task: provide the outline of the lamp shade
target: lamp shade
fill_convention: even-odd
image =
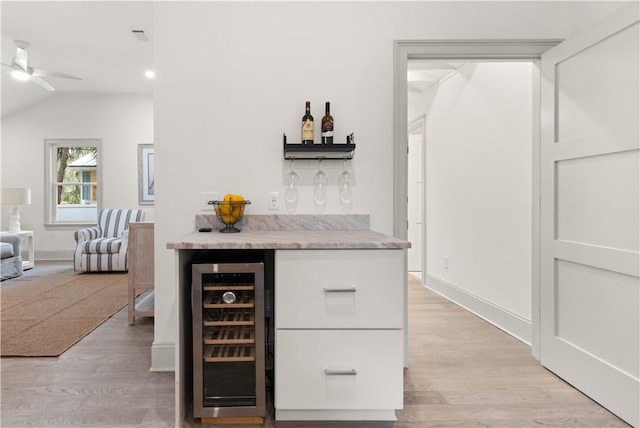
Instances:
[[[31,188],[2,188],[1,195],[1,203],[4,205],[31,205]]]

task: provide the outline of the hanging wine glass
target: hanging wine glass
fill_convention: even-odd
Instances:
[[[351,175],[347,170],[347,160],[345,157],[343,167],[343,171],[339,177],[338,182],[338,188],[340,201],[345,204],[349,204],[352,200],[352,194],[351,187],[352,179]]]
[[[327,198],[327,183],[328,183],[326,175],[322,170],[322,158],[320,158],[318,162],[318,169],[317,173],[313,176],[314,198],[314,202],[319,205],[325,205]]]
[[[291,159],[290,171],[285,178],[285,202],[293,204],[297,201],[298,195],[298,190],[297,186],[300,180],[300,179],[294,168],[294,159]]]

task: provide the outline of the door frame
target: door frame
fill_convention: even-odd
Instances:
[[[532,179],[532,355],[539,360],[541,331],[540,324],[540,225],[541,218],[540,201],[540,149],[541,145],[540,140],[541,111],[540,106],[540,69],[539,65],[541,54],[563,41],[560,39],[462,39],[458,40],[395,40],[394,45],[394,152],[393,236],[403,239],[407,239],[407,207],[408,189],[407,180],[408,158],[407,64],[410,59],[418,59],[441,60],[453,62],[476,61],[525,60],[534,62],[533,93]]]

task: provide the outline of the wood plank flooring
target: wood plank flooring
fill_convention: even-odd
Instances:
[[[466,311],[421,287],[417,280],[411,280],[409,286],[409,313],[410,367],[405,370],[405,407],[397,412],[398,422],[276,422],[269,416],[262,427],[267,428],[408,428],[449,427],[629,427],[625,423],[540,366],[530,354],[529,347]],[[153,319],[141,318],[132,326],[128,325],[126,307],[117,314],[58,358],[3,358],[0,362],[1,397],[1,427],[117,427],[160,428],[173,426],[174,410],[174,373],[150,373],[150,346],[153,339]],[[195,428],[207,426],[191,420],[184,425]]]
[[[0,363],[1,401],[0,427],[124,427],[155,428],[172,427],[174,419],[174,372],[157,373],[149,372],[151,363],[150,348],[153,338],[153,318],[137,318],[135,325],[129,326],[126,307],[57,358],[1,358]],[[25,275],[36,275],[56,270],[56,265],[38,262],[34,270],[26,271]]]

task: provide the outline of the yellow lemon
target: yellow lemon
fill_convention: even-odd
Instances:
[[[222,218],[223,223],[226,224],[230,224],[234,223],[236,219],[231,215],[223,215]]]
[[[216,211],[217,215],[230,215],[231,213],[231,205],[227,202],[223,202],[225,201],[221,202]]]
[[[233,222],[234,221],[241,216],[244,197],[240,195],[235,194],[227,193],[224,197],[216,211],[217,214],[221,216],[229,216],[225,221]]]

